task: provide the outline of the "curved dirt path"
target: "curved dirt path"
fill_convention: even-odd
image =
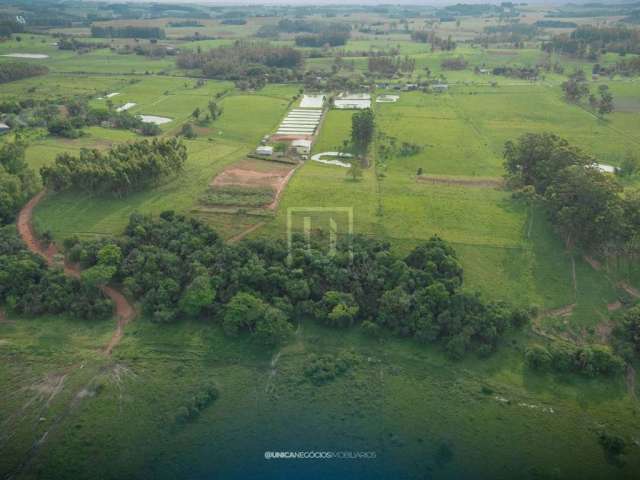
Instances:
[[[39,242],[35,234],[32,223],[33,210],[46,194],[46,190],[43,190],[31,199],[22,209],[19,213],[17,221],[17,228],[20,235],[29,250],[43,257],[50,266],[54,264],[55,256],[58,252],[56,246],[52,242],[47,248]],[[117,327],[104,351],[109,356],[112,351],[119,343],[123,336],[124,328],[136,315],[135,309],[122,293],[109,286],[99,287],[105,295],[111,299],[114,303],[117,320]],[[65,274],[76,278],[80,278],[80,270],[78,266],[65,262],[64,267]]]
[[[230,243],[237,243],[249,234],[256,230],[264,225],[265,225],[266,222],[260,222],[256,224],[249,227],[243,231],[227,240],[229,244]]]

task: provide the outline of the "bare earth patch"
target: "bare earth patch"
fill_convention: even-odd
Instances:
[[[619,282],[618,286],[621,288],[631,296],[634,298],[640,298],[640,290],[639,290],[625,282]]]
[[[209,185],[212,189],[229,186],[251,188],[271,188],[274,193],[273,200],[264,206],[269,209],[275,209],[283,190],[290,179],[297,166],[258,160],[244,160],[234,164],[216,176]]]

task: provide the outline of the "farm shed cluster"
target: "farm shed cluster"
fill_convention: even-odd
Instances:
[[[334,107],[338,109],[364,109],[371,108],[371,95],[365,93],[359,94],[341,93],[334,101]]]
[[[300,107],[292,109],[281,123],[275,135],[311,136],[315,134],[322,116],[325,99],[325,95],[304,95],[300,103]]]

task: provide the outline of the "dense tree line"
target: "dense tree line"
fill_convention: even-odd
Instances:
[[[631,246],[635,237],[640,231],[640,197],[632,194],[623,195],[623,189],[614,177],[599,170],[593,158],[553,133],[525,134],[516,142],[508,141],[505,146],[505,167],[510,185],[522,196],[540,200],[549,213],[552,222],[568,244],[577,246],[586,250],[610,254],[623,253]]]
[[[617,26],[597,26],[585,25],[579,27],[569,35],[565,34],[556,35],[550,41],[543,44],[542,49],[550,53],[559,53],[578,58],[583,58],[596,61],[602,53],[611,52],[622,54],[633,53],[640,54],[640,30]]]
[[[484,27],[484,31],[491,34],[500,33],[517,33],[532,38],[538,33],[538,29],[534,25],[523,23],[515,22],[517,23],[510,23],[499,25],[493,25]]]
[[[312,21],[301,19],[290,19],[286,18],[279,21],[277,25],[277,31],[284,33],[314,33],[333,32],[348,33],[351,31],[351,27],[349,23],[326,22]]]
[[[166,35],[164,29],[157,27],[133,26],[105,26],[91,25],[91,36],[99,38],[134,38],[157,39],[164,39]]]
[[[640,356],[640,305],[636,305],[624,312],[621,317],[614,331],[616,339],[616,348],[628,361],[632,361],[636,357]]]
[[[0,148],[0,225],[8,223],[14,220],[17,212],[38,190],[38,182],[33,172],[28,166],[25,159],[25,144],[19,140],[12,142],[6,142]]]
[[[624,360],[619,356],[612,352],[610,348],[601,345],[579,346],[558,341],[553,343],[548,347],[540,345],[533,345],[525,350],[525,362],[531,368],[541,371],[552,371],[558,373],[577,373],[589,376],[604,375],[613,375],[622,372],[624,368]]]
[[[596,63],[593,67],[593,74],[613,76],[617,74],[625,76],[640,75],[640,56],[636,56],[628,59],[623,59],[618,61],[614,64],[604,66]]]
[[[486,302],[476,295],[462,291],[462,269],[452,248],[439,238],[433,238],[417,247],[404,259],[391,255],[389,243],[362,237],[340,240],[334,256],[322,252],[315,240],[310,247],[302,237],[295,236],[291,250],[281,241],[263,239],[227,244],[212,230],[201,222],[165,211],[158,220],[133,214],[121,239],[86,242],[71,241],[67,243],[69,257],[86,268],[92,268],[99,263],[99,254],[111,243],[113,252],[109,258],[121,258],[112,279],[122,284],[127,292],[140,300],[145,312],[158,322],[171,322],[183,317],[207,318],[221,325],[228,335],[249,335],[260,343],[271,345],[285,341],[292,333],[296,322],[305,317],[334,328],[347,328],[358,324],[368,333],[375,336],[392,334],[443,344],[451,356],[457,358],[472,350],[486,355],[495,349],[503,332],[527,321],[528,313],[499,302]]]
[[[574,22],[570,22],[558,20],[539,20],[534,23],[535,27],[544,28],[577,28],[578,24]]]
[[[47,67],[26,62],[7,62],[5,63],[0,63],[0,84],[31,77],[42,75],[46,75],[49,71]]]
[[[0,228],[0,304],[5,305],[17,313],[29,315],[56,314],[67,314],[79,318],[93,320],[107,318],[112,314],[112,303],[98,288],[78,279],[65,275],[62,268],[48,268],[45,261],[41,257],[26,250],[13,225]]]
[[[416,42],[421,43],[430,43],[432,51],[440,50],[447,51],[455,50],[457,46],[457,42],[453,41],[451,36],[448,36],[447,39],[443,39],[434,32],[430,31],[416,30],[411,32],[411,39]]]
[[[6,38],[10,37],[13,33],[20,33],[24,31],[24,26],[21,24],[15,21],[15,18],[7,17],[9,18],[0,18],[0,38]]]
[[[498,76],[504,76],[514,78],[529,80],[535,80],[538,78],[539,72],[537,67],[533,67],[504,66],[494,67],[491,74]]]
[[[88,41],[84,41],[75,37],[67,36],[59,36],[57,41],[57,45],[59,50],[71,51],[75,51],[81,53],[86,53],[92,50],[107,48],[111,48],[111,45],[107,43],[96,42]]]
[[[399,72],[411,74],[414,71],[416,63],[415,59],[408,56],[403,57],[397,56],[384,56],[372,55],[368,57],[368,71],[375,74],[388,78],[391,78]]]
[[[456,58],[449,58],[441,60],[441,65],[442,69],[447,70],[463,70],[468,67],[468,63],[465,59],[461,56]]]
[[[77,157],[65,152],[58,155],[53,165],[42,167],[41,174],[44,184],[57,191],[71,188],[100,193],[110,193],[121,195],[157,182],[165,177],[176,174],[182,170],[187,157],[186,147],[178,139],[156,140],[151,141],[146,140],[129,144],[121,144],[106,152],[83,149]]]
[[[201,69],[205,77],[240,82],[248,82],[255,86],[262,86],[266,81],[275,82],[286,82],[300,77],[297,73],[303,63],[303,58],[301,52],[291,47],[279,47],[266,44],[238,41],[230,46],[223,46],[204,52],[198,50],[194,52],[186,51],[177,56],[177,66],[186,69]]]
[[[340,46],[344,46],[347,42],[350,36],[349,32],[331,31],[325,31],[318,33],[312,33],[301,35],[297,35],[295,38],[295,44],[300,47],[323,47],[327,45],[331,47]]]

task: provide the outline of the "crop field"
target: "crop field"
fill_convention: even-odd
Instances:
[[[95,26],[164,28],[167,38],[91,38],[90,21],[39,29],[0,41],[0,63],[23,62],[47,66],[47,74],[0,84],[0,118],[18,132],[0,135],[0,147],[19,138],[26,144],[25,158],[41,184],[40,168],[55,164],[56,157],[151,139],[180,138],[188,153],[182,171],[126,193],[95,193],[82,185],[54,191],[51,184],[33,212],[33,231],[67,249],[66,238],[86,240],[121,237],[132,213],[158,216],[167,209],[202,221],[220,233],[231,255],[251,255],[254,263],[234,276],[274,285],[282,273],[252,252],[243,240],[288,240],[291,233],[317,235],[320,241],[353,233],[388,243],[399,259],[436,235],[453,247],[462,266],[465,292],[531,310],[529,325],[503,333],[490,356],[470,351],[454,362],[445,343],[389,335],[367,336],[364,327],[330,328],[290,309],[291,334],[288,343],[265,347],[247,335],[229,336],[219,323],[228,306],[213,302],[196,315],[158,321],[122,275],[92,289],[118,288],[137,316],[133,320],[77,320],[68,315],[18,315],[15,297],[0,306],[0,478],[86,480],[97,470],[104,479],[252,478],[258,470],[267,478],[294,478],[302,472],[300,462],[264,458],[265,451],[375,451],[376,458],[364,461],[306,462],[304,478],[441,479],[639,478],[638,357],[612,376],[535,370],[525,361],[525,352],[535,344],[608,345],[614,349],[621,316],[640,299],[640,269],[636,258],[590,256],[561,237],[542,201],[517,198],[505,183],[504,144],[526,133],[553,132],[606,165],[621,167],[640,150],[640,81],[637,75],[592,76],[595,61],[544,52],[540,43],[569,28],[544,28],[518,45],[503,39],[484,45],[485,27],[511,25],[497,14],[460,16],[433,6],[414,16],[414,6],[354,7],[270,7],[212,8],[198,25],[171,26],[186,19],[189,5],[162,15],[122,14],[124,18],[96,16]],[[371,93],[376,128],[360,169],[322,163],[306,158],[322,152],[349,150],[356,110],[335,110],[328,101],[310,152],[282,151],[268,161],[253,154],[306,93],[336,96],[346,89]],[[85,125],[74,139],[56,135],[44,122],[30,127],[1,109],[24,99],[40,101],[86,97],[88,108],[110,111],[131,103],[128,113],[170,118],[148,137],[140,123],[128,130],[110,121]],[[239,41],[299,49],[305,62],[300,68],[283,68],[277,82],[272,68],[252,60],[234,77],[231,62],[222,75],[204,79],[207,61],[189,70],[177,67],[175,52],[156,58],[117,50],[124,46],[163,47],[202,52]],[[298,47],[294,37],[311,31],[269,33],[283,18],[352,26],[346,45]],[[585,73],[584,85],[594,94],[605,83],[613,96],[614,111],[601,115],[586,102],[567,102],[562,84],[578,69]],[[613,26],[621,17],[547,17],[549,6],[520,6],[520,24],[549,20]],[[378,78],[370,69],[370,56],[392,50],[415,61],[415,69]],[[323,383],[314,383],[308,373],[317,357],[348,358],[346,370]],[[492,74],[495,67],[534,68],[543,62],[563,64],[563,73],[544,70],[535,81]],[[410,32],[422,30],[459,43],[448,52],[411,39]],[[603,430],[627,440],[625,453],[614,458],[606,454],[599,436]],[[59,50],[60,35],[90,43],[109,43],[113,48]],[[640,188],[640,172],[617,177],[630,199]],[[600,54],[598,65],[609,68],[639,55]],[[220,397],[192,411],[213,384]],[[461,70],[446,70],[442,63],[457,57],[467,62]],[[0,165],[0,198],[12,189]],[[218,277],[207,284],[218,298],[225,294]],[[43,60],[1,56],[15,54],[48,54]],[[377,95],[399,95],[396,103],[376,103]],[[383,155],[389,144],[415,149]],[[407,276],[405,262],[396,262],[393,275]],[[421,86],[447,83],[442,94]],[[185,272],[205,268],[197,261],[184,265]],[[335,277],[351,271],[340,265]],[[52,115],[65,115],[62,103]],[[118,334],[113,350],[104,350]]]

